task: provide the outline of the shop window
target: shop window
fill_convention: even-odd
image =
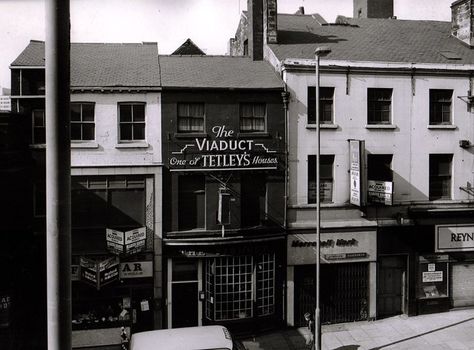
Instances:
[[[368,154],[367,158],[368,168],[368,180],[381,181],[393,181],[393,176],[391,167],[392,159],[392,155]]]
[[[119,103],[119,141],[138,141],[145,140],[145,103]]]
[[[241,223],[242,227],[258,226],[261,225],[266,218],[267,209],[266,194],[267,191],[266,186],[266,177],[262,174],[254,174],[250,175],[241,175]]]
[[[451,118],[452,100],[453,90],[430,89],[430,125],[434,125],[451,124]]]
[[[71,141],[87,141],[94,140],[95,136],[94,103],[71,103]]]
[[[144,179],[139,177],[72,177],[72,195],[71,199],[72,211],[72,224],[73,228],[109,228],[123,230],[145,226],[145,190]]]
[[[187,133],[194,132],[204,132],[204,125],[205,111],[203,103],[178,103],[178,132],[183,132]]]
[[[429,196],[430,200],[445,199],[451,199],[452,154],[430,154],[429,159]]]
[[[257,265],[257,316],[264,316],[274,314],[275,310],[275,254],[264,254],[258,258]]]
[[[36,109],[32,111],[32,144],[44,144],[46,143],[45,136],[46,131],[45,130],[45,111],[40,109]]]
[[[204,176],[196,176],[184,175],[179,177],[178,211],[178,224],[179,230],[201,229],[205,227],[205,180]]]
[[[242,103],[240,106],[240,132],[264,132],[266,127],[265,125],[266,115],[266,103]]]
[[[320,203],[328,203],[332,202],[333,190],[333,173],[334,155],[320,155]],[[316,155],[308,155],[308,204],[316,203]]]
[[[333,105],[334,87],[320,87],[319,91],[320,95],[319,97],[320,101],[319,107],[320,119],[320,124],[333,124]],[[316,104],[315,87],[308,87],[308,99],[307,104],[308,108],[307,112],[308,118],[308,124],[316,124],[316,112],[315,114]]]
[[[367,92],[368,96],[367,100],[368,106],[368,124],[391,124],[391,111],[392,89],[382,88],[369,88]]]

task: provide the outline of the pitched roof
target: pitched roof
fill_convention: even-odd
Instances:
[[[301,16],[278,14],[278,43],[269,45],[272,50],[281,61],[287,58],[314,59],[314,50],[321,45],[330,46],[331,52],[325,59],[335,60],[366,61],[408,63],[443,63],[470,64],[474,63],[474,51],[467,47],[459,40],[451,36],[451,23],[438,21],[383,19],[357,19],[347,18],[339,24],[333,24],[321,25],[309,16]],[[446,56],[453,56],[458,59],[450,59]]]
[[[253,61],[247,57],[219,56],[160,56],[161,80],[163,88],[224,88],[247,89],[263,89],[282,88],[283,84],[280,78],[270,65],[264,61]]]
[[[205,54],[192,40],[188,38],[185,42],[172,53],[172,55],[205,55]]]
[[[77,88],[84,87],[156,87],[160,85],[157,43],[128,43],[124,44],[112,43],[71,43],[71,87]],[[45,43],[40,41],[31,41],[30,43],[11,65],[12,67],[31,66],[43,67],[45,63]]]

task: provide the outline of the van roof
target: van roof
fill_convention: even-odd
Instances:
[[[224,326],[203,326],[201,327],[191,327],[159,330],[136,333],[132,335],[131,350],[153,350],[157,349],[164,350],[192,350],[215,349],[232,349],[232,340],[229,332]]]

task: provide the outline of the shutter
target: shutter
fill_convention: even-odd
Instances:
[[[462,264],[452,264],[452,295],[453,307],[459,307],[474,306],[474,283],[471,282],[474,280],[474,264],[470,263],[464,263]]]

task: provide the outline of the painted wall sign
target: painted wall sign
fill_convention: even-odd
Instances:
[[[112,253],[118,255],[132,255],[140,252],[144,250],[146,246],[146,228],[144,227],[139,228],[123,232],[106,228],[106,235],[107,249]]]
[[[364,204],[362,196],[363,176],[362,172],[363,168],[362,165],[364,145],[364,141],[356,140],[349,140],[350,156],[350,203],[357,206],[361,206]]]
[[[368,190],[367,194],[368,196],[368,201],[372,203],[378,203],[386,205],[393,205],[393,182],[383,181],[378,181],[368,180],[368,184],[367,186]]]
[[[377,244],[376,231],[361,231],[357,232],[337,232],[321,233],[321,263],[338,263],[362,261],[376,261],[376,248]],[[316,234],[308,234],[292,234],[288,235],[287,246],[287,255],[288,265],[298,265],[315,264],[316,244]]]
[[[225,125],[217,125],[211,128],[212,133],[211,137],[200,137],[188,142],[171,152],[169,159],[169,167],[171,171],[181,171],[185,170],[190,171],[237,170],[277,169],[279,162],[278,152],[262,142],[256,141],[253,139],[245,139],[239,138],[233,130],[227,129]]]
[[[435,225],[435,252],[445,252],[468,251],[474,251],[474,224],[465,224],[461,225]]]
[[[153,277],[153,265],[152,261],[137,261],[133,262],[126,262],[120,264],[120,279],[137,278]]]

